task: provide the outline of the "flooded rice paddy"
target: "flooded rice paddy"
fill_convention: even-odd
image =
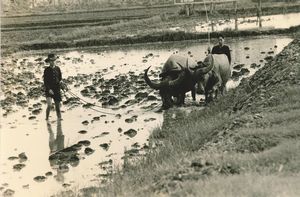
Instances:
[[[296,26],[300,25],[300,19],[299,21],[300,13],[289,13],[287,14],[282,14],[265,16],[261,16],[261,18],[262,28],[267,29],[283,29],[293,27],[291,26]],[[196,32],[210,32],[228,30],[235,30],[235,19],[227,19],[225,20],[220,20],[207,23],[205,22],[201,22],[197,25],[192,29]],[[255,15],[255,17],[242,17],[238,18],[237,25],[237,29],[240,30],[245,30],[258,29],[259,27],[258,19]],[[174,27],[170,29],[173,30],[182,30],[178,27]]]
[[[148,138],[153,129],[172,122],[168,118],[173,119],[177,117],[169,114],[173,112],[155,113],[161,103],[158,93],[152,90],[143,82],[143,70],[152,65],[150,75],[152,79],[157,78],[161,67],[170,55],[174,53],[193,56],[197,60],[204,60],[207,43],[191,42],[179,42],[166,44],[137,45],[120,49],[97,49],[81,51],[59,52],[59,65],[70,90],[64,94],[62,108],[63,121],[56,121],[55,109],[51,111],[50,121],[45,121],[45,100],[42,89],[42,76],[45,65],[44,60],[47,54],[35,54],[11,57],[1,60],[1,132],[0,191],[2,195],[27,196],[50,196],[60,191],[79,190],[84,187],[105,184],[108,175],[117,169],[122,169],[125,157],[144,155],[149,148]],[[267,37],[227,40],[227,44],[232,48],[232,58],[234,63],[233,78],[228,84],[229,89],[237,86],[241,78],[249,76],[264,65],[266,61],[281,51],[292,39],[288,37],[280,37]],[[187,94],[186,106],[177,110],[187,109],[198,110],[201,96],[197,94],[197,104],[192,101],[190,93]]]

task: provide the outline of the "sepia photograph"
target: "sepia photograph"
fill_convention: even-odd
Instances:
[[[300,197],[300,0],[1,0],[0,11],[1,15],[0,130],[0,196],[7,197],[182,197]]]

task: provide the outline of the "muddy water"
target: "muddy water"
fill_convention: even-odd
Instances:
[[[262,28],[267,29],[275,29],[288,28],[294,26],[300,25],[300,19],[299,21],[300,13],[288,13],[290,14],[278,15],[261,16],[262,22]],[[229,20],[223,20],[215,21],[213,24],[209,23],[199,23],[199,25],[195,26],[195,31],[198,32],[209,32],[213,31],[234,30],[235,28],[235,22],[234,18]],[[238,18],[238,30],[244,30],[255,29],[259,28],[259,24],[257,20],[257,17],[240,17],[242,18]]]
[[[152,129],[168,124],[164,122],[163,117],[175,117],[155,112],[161,102],[158,95],[143,83],[142,73],[145,68],[152,66],[153,73],[151,79],[157,78],[155,74],[171,54],[176,53],[184,55],[191,55],[197,60],[202,60],[205,56],[207,43],[191,42],[179,42],[177,43],[127,47],[120,49],[96,49],[83,51],[61,52],[58,64],[63,72],[63,78],[68,80],[70,91],[65,93],[63,109],[63,121],[56,121],[55,110],[51,111],[50,121],[45,121],[45,99],[38,91],[35,97],[25,98],[26,103],[20,106],[11,101],[2,106],[1,115],[1,134],[0,191],[2,195],[12,193],[16,196],[49,196],[59,191],[78,190],[83,187],[104,184],[106,175],[111,173],[113,169],[122,168],[124,151],[134,150],[130,154],[137,155],[147,152],[148,144],[147,140]],[[27,94],[32,91],[31,86],[41,86],[37,83],[42,80],[42,73],[45,65],[40,58],[45,59],[45,55],[34,54],[25,56],[7,58],[2,60],[1,74],[3,80],[10,83],[1,84],[1,102],[12,94]],[[250,71],[243,77],[252,75],[255,71],[263,66],[265,56],[274,56],[284,48],[292,39],[288,37],[262,37],[247,39],[236,39],[227,41],[232,50],[232,58],[235,65],[241,64]],[[67,161],[62,163],[58,160],[49,160],[49,156],[54,156],[69,147],[84,140],[78,150],[69,152],[76,158],[73,162]],[[116,102],[102,106],[103,102],[99,98],[107,97],[103,92],[109,90],[109,94],[116,96]],[[228,87],[236,87],[241,77],[228,82]],[[96,88],[96,92],[81,92],[91,85]],[[82,107],[86,102],[95,104],[94,109]],[[191,100],[189,92],[187,98],[187,106],[196,105]],[[65,102],[75,98],[76,95],[81,99],[72,104]],[[251,63],[255,63],[261,67],[250,68]],[[138,95],[139,92],[148,93],[143,96]],[[22,73],[32,73],[24,77]],[[35,176],[39,180],[34,180]]]

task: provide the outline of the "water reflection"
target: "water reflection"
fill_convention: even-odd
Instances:
[[[49,142],[50,154],[51,154],[57,151],[64,149],[64,136],[62,130],[62,126],[61,121],[57,121],[57,124],[56,137],[53,136],[55,136],[50,122],[47,122],[47,127],[49,134]]]
[[[57,123],[56,136],[55,133],[53,131],[52,126],[50,122],[47,122],[47,127],[49,134],[49,141],[50,157],[53,153],[54,154],[59,151],[64,149],[64,139],[65,137],[62,130],[62,124],[61,120],[58,120]],[[55,180],[61,183],[64,183],[65,178],[64,177],[64,173],[67,171],[66,166],[61,165],[57,165],[57,162],[52,162],[55,161],[50,159],[50,164],[53,170],[56,170],[56,175],[54,175]]]
[[[233,30],[245,30],[261,28],[261,27],[271,29],[288,28],[294,26],[300,25],[300,21],[299,19],[300,13],[291,13],[287,14],[273,15],[265,16],[261,16],[261,20],[257,20],[260,18],[257,16],[249,17],[245,17],[243,16],[236,21],[234,19],[228,20],[230,19],[223,20],[213,21],[209,23],[199,23],[199,24],[195,26],[195,31],[198,32],[212,32],[216,31]],[[180,30],[180,28],[176,28],[178,29],[173,29],[176,30]]]

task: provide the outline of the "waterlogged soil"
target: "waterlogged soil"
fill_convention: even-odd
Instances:
[[[240,30],[244,30],[267,29],[284,29],[300,25],[300,21],[298,20],[300,16],[300,13],[290,13],[286,14],[282,14],[263,16],[261,18],[261,28],[259,28],[258,18],[256,17],[239,17],[237,21],[237,29]],[[211,32],[229,30],[235,30],[235,19],[220,19],[218,20],[212,20],[208,23],[203,21],[198,23],[194,26],[190,27],[189,31],[194,32]],[[185,31],[185,27],[173,27],[169,29],[171,30],[178,31]]]
[[[107,177],[117,169],[121,169],[124,163],[124,158],[143,156],[150,147],[148,140],[151,130],[157,127],[167,126],[176,120],[176,110],[188,111],[201,109],[199,102],[202,96],[197,95],[197,101],[193,103],[190,93],[187,94],[186,105],[179,109],[156,113],[162,103],[157,92],[150,89],[143,80],[143,70],[152,65],[150,75],[151,79],[158,79],[158,74],[162,65],[170,55],[176,53],[187,56],[192,56],[197,60],[203,60],[208,44],[193,42],[180,42],[162,45],[158,44],[142,46],[137,45],[120,49],[97,49],[81,51],[58,52],[59,58],[58,62],[69,90],[64,93],[62,109],[63,121],[57,121],[54,108],[51,112],[50,121],[45,121],[45,110],[46,106],[42,86],[42,76],[45,65],[44,60],[46,56],[43,52],[32,54],[10,56],[1,60],[1,75],[2,79],[1,90],[1,134],[0,191],[2,195],[29,196],[49,196],[59,191],[78,190],[84,187],[101,185],[108,181]],[[233,66],[233,78],[228,84],[229,89],[237,86],[241,78],[249,76],[263,66],[265,62],[281,51],[292,39],[288,37],[262,37],[247,39],[236,39],[226,41],[232,50]]]

